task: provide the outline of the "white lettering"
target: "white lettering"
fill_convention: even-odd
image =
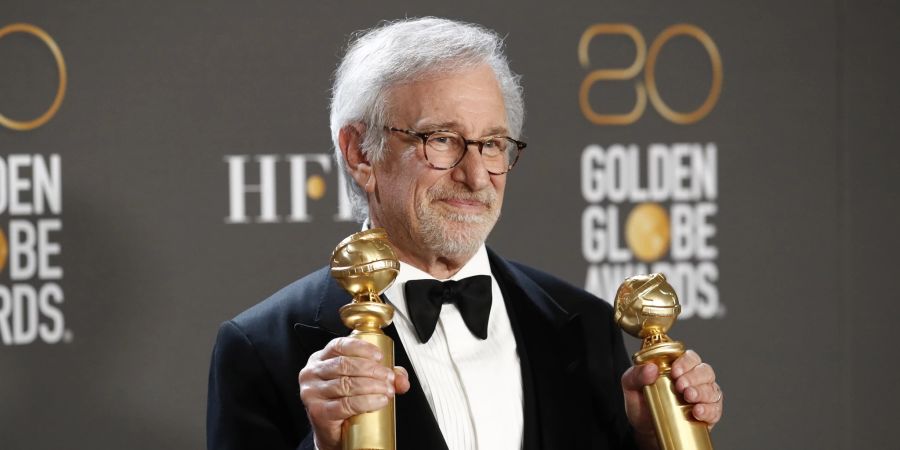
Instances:
[[[41,323],[38,328],[41,340],[47,343],[58,343],[63,339],[65,330],[64,327],[64,317],[58,306],[63,303],[64,297],[61,287],[55,283],[46,283],[40,290],[38,299],[40,311],[44,318],[48,319],[51,324]]]
[[[6,212],[8,195],[7,172],[7,165],[4,159],[0,158],[0,213]]]
[[[604,191],[602,187],[602,178],[603,149],[597,145],[590,145],[583,150],[581,161],[581,167],[582,171],[581,182],[582,194],[585,200],[593,203],[602,201],[604,198]]]
[[[601,206],[595,205],[591,205],[586,208],[582,215],[582,249],[584,258],[590,263],[600,262],[604,260],[606,253],[606,242],[602,231],[606,221],[606,215],[604,210]]]
[[[49,232],[60,231],[62,228],[62,222],[58,219],[42,219],[37,222],[38,268],[38,276],[42,279],[46,280],[51,279],[60,279],[63,275],[63,267],[51,265],[50,260],[50,256],[55,256],[60,254],[61,248],[58,242],[50,241]]]
[[[307,210],[307,173],[306,169],[308,163],[316,163],[320,165],[325,173],[331,172],[331,158],[324,154],[315,154],[305,155],[295,154],[286,156],[290,164],[291,196],[291,214],[288,221],[295,222],[310,222],[311,218]]]
[[[242,155],[229,155],[224,158],[229,167],[229,201],[230,209],[229,216],[225,219],[226,223],[245,223],[249,222],[246,210],[245,197],[247,193],[260,193],[260,214],[257,218],[257,222],[266,223],[273,223],[278,221],[276,210],[275,166],[278,156],[274,155],[258,155],[254,157],[260,167],[260,184],[246,184],[244,167],[249,157]]]
[[[31,159],[29,155],[20,154],[8,155],[9,207],[9,215],[26,215],[32,213],[32,204],[21,198],[22,193],[31,189],[31,181],[27,178],[20,175],[20,169],[30,165]]]
[[[703,199],[714,200],[717,196],[717,152],[715,144],[673,144],[669,146],[656,143],[649,146],[646,152],[646,169],[642,168],[642,152],[636,145],[612,144],[605,150],[597,145],[589,145],[583,150],[581,160],[581,188],[584,199],[591,204],[606,200],[613,202],[635,202],[694,201]]]
[[[689,163],[685,164],[684,159],[692,155],[691,149],[694,147],[688,144],[674,144],[672,147],[672,159],[674,163],[671,168],[672,172],[673,183],[671,197],[675,201],[688,201],[692,199],[691,184],[690,174],[691,174]]]
[[[610,146],[607,152],[606,157],[607,164],[606,165],[607,171],[604,173],[605,185],[608,197],[611,202],[621,202],[625,200],[628,193],[627,185],[624,181],[626,177],[625,163],[626,159],[625,147],[619,144],[615,144]]]
[[[696,254],[698,258],[708,260],[717,258],[718,254],[718,250],[716,246],[712,245],[709,241],[716,233],[716,227],[712,222],[712,218],[717,212],[717,204],[710,202],[703,202],[696,204],[695,209],[696,218],[695,223],[695,231],[696,237],[695,241],[696,247]]]
[[[14,284],[11,289],[4,285],[0,285],[0,343],[7,345],[21,345],[33,343],[39,337],[42,342],[53,344],[62,341],[65,334],[63,314],[58,307],[63,301],[63,290],[57,283],[48,283],[37,289],[29,284]]]
[[[12,289],[13,317],[12,325],[13,337],[12,343],[20,345],[28,344],[34,341],[37,336],[38,330],[38,315],[37,294],[34,287],[26,284],[15,284]]]
[[[43,214],[45,210],[45,204],[52,214],[61,214],[62,208],[62,192],[61,163],[59,155],[54,154],[50,156],[50,165],[49,170],[43,155],[33,155],[33,185],[34,189],[33,193],[34,209],[35,214]]]
[[[35,226],[29,221],[18,219],[14,219],[9,221],[9,256],[10,278],[13,280],[24,280],[34,277],[37,267],[37,251],[36,246],[37,242]]]
[[[600,262],[606,260],[613,262],[621,262],[628,261],[631,257],[631,251],[621,246],[618,208],[615,204],[604,207],[597,205],[592,205],[584,210],[582,217],[582,249],[587,262]]]
[[[698,198],[703,198],[714,201],[717,197],[717,148],[715,143],[708,143],[703,150],[697,149],[696,155],[692,160],[693,178],[700,183]]]
[[[716,234],[716,227],[710,222],[717,210],[716,203],[703,202],[695,205],[676,203],[671,206],[671,256],[674,261],[685,260],[695,257],[699,259],[715,259],[718,255],[718,249],[708,241]]]
[[[723,314],[719,300],[719,293],[716,284],[718,280],[718,269],[716,265],[709,261],[705,261],[698,264],[696,272],[697,302],[697,314],[699,318],[708,319]]]
[[[655,202],[660,202],[667,199],[671,190],[671,182],[669,176],[669,172],[665,169],[671,166],[671,162],[668,149],[665,145],[659,144],[653,144],[649,147],[648,154],[647,183],[650,199]]]
[[[12,335],[10,327],[12,312],[12,299],[9,289],[4,285],[0,285],[0,340],[4,345],[8,345],[12,344]]]

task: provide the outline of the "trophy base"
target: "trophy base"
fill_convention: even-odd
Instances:
[[[381,328],[390,324],[394,311],[393,307],[384,303],[371,301],[360,301],[343,306],[340,310],[341,318],[347,326],[354,329],[350,337],[365,341],[378,347],[383,356],[381,365],[390,369],[394,367],[394,341],[384,333]],[[342,433],[343,450],[396,450],[395,419],[395,400],[390,398],[387,406],[379,410],[365,413],[354,416],[344,422]]]
[[[344,422],[342,433],[343,450],[396,450],[396,438],[394,425],[395,421],[395,399],[391,398],[387,406],[382,409],[354,416]],[[380,329],[376,332],[365,332],[355,331],[349,336],[368,342],[377,346],[384,356],[381,362],[383,366],[392,368],[394,364],[394,347],[392,339],[384,334]]]
[[[668,341],[654,344],[642,349],[633,355],[633,361],[637,364],[654,363],[660,368],[657,380],[652,384],[644,387],[643,391],[653,418],[659,444],[661,450],[713,450],[707,425],[695,419],[692,414],[693,405],[687,403],[676,390],[671,375],[671,363],[685,352],[684,344],[676,341]]]
[[[674,385],[669,375],[661,376],[652,384],[644,387],[643,391],[653,417],[659,444],[661,450],[713,450],[713,448],[706,423],[696,420],[692,414],[693,405],[687,404],[681,401],[681,396],[676,391]]]

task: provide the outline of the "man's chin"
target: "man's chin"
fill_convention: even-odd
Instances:
[[[446,236],[481,236],[485,239],[494,226],[498,218],[492,211],[484,211],[476,213],[470,212],[446,212],[445,210],[435,222],[436,228],[442,229],[442,233]]]
[[[451,223],[467,225],[469,224],[476,225],[489,224],[492,220],[492,215],[485,213],[448,213],[443,215],[443,218],[446,222]]]
[[[487,217],[466,215],[466,217],[444,217],[432,227],[425,227],[425,243],[432,251],[442,256],[453,258],[471,257],[485,241],[493,222]]]
[[[463,263],[474,255],[484,242],[483,240],[471,239],[458,240],[449,237],[441,240],[437,240],[428,243],[431,250],[436,255],[454,260],[458,260]]]
[[[437,254],[450,258],[470,258],[484,244],[485,240],[498,219],[498,212],[490,208],[457,208],[443,202],[432,202],[431,207],[417,210],[420,221],[422,236],[425,245]]]

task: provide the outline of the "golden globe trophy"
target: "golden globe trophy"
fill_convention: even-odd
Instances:
[[[692,405],[685,402],[675,389],[671,374],[671,363],[685,352],[682,342],[672,341],[666,334],[681,311],[677,296],[662,274],[655,273],[648,275],[640,275],[628,278],[618,288],[614,304],[616,322],[624,331],[643,340],[641,349],[633,355],[634,364],[655,363],[659,368],[659,376],[654,383],[643,388],[644,394],[651,411],[660,447],[664,450],[713,450],[706,423],[696,420],[691,413]]]
[[[394,308],[380,300],[380,294],[392,284],[399,271],[400,265],[383,228],[376,228],[356,233],[341,241],[334,250],[331,261],[331,276],[353,296],[352,302],[340,308],[340,315],[345,325],[353,330],[350,336],[376,345],[384,356],[380,364],[392,370],[394,365],[394,347],[392,339],[385,335],[381,328],[391,324]],[[395,399],[391,399],[385,408],[352,417],[343,423],[342,436],[343,450],[395,450]]]

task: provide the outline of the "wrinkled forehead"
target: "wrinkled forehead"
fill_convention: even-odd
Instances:
[[[508,133],[507,114],[505,102],[497,77],[492,68],[486,64],[444,72],[428,72],[419,77],[394,84],[385,93],[385,115],[389,123],[415,128],[419,131],[442,129],[461,131],[469,130],[483,132]]]

